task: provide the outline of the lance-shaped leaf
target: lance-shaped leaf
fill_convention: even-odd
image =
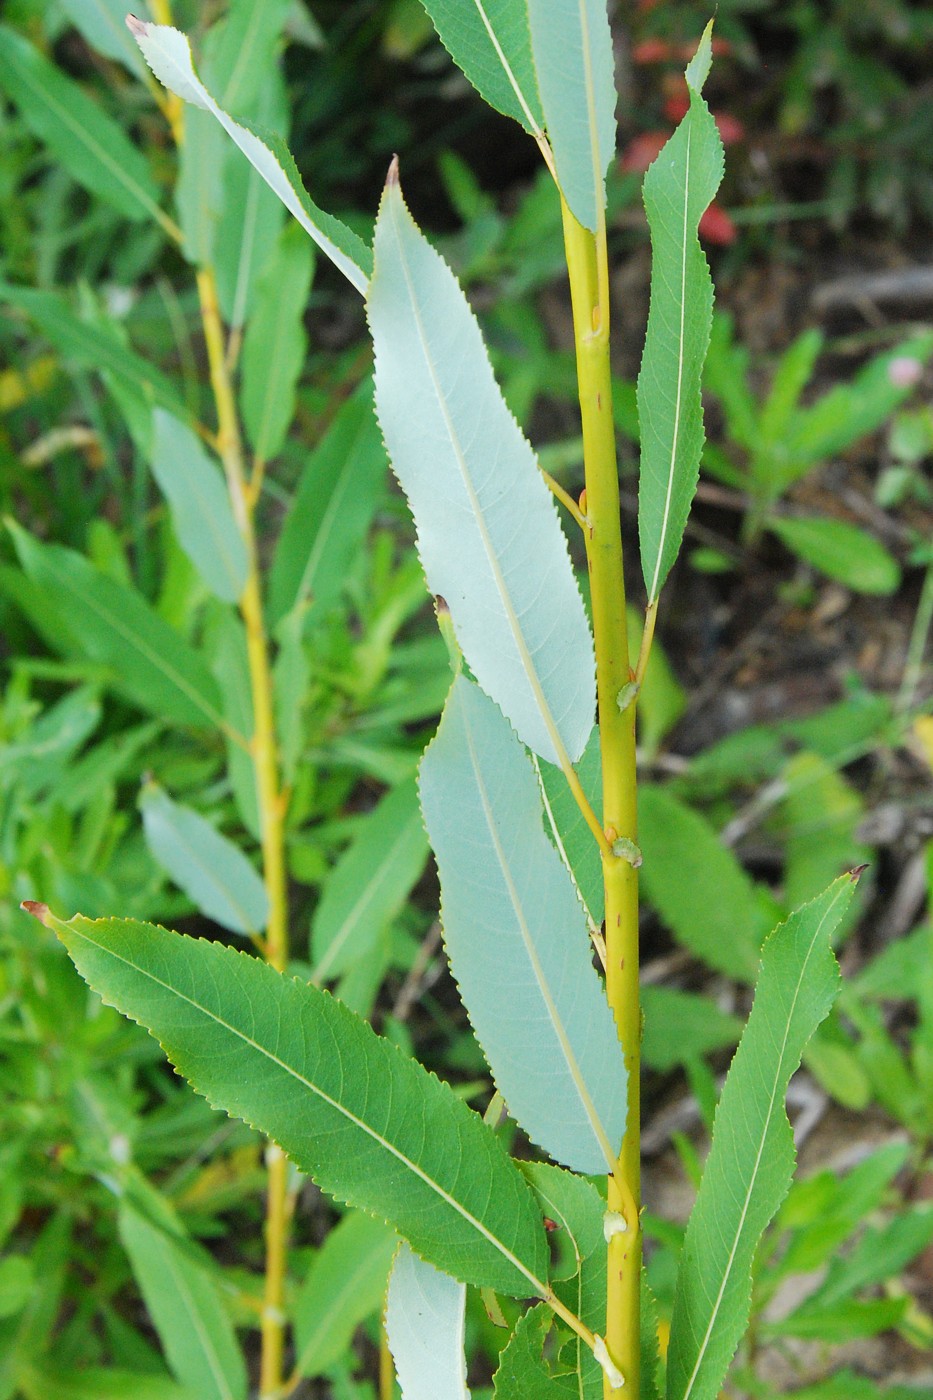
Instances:
[[[0,89],[15,102],[29,128],[46,142],[59,163],[74,179],[134,221],[146,219],[165,222],[165,216],[158,203],[159,191],[145,158],[113,120],[76,83],[42,55],[25,39],[14,31],[0,25]]]
[[[490,105],[519,122],[532,134],[542,134],[543,120],[532,55],[526,0],[445,0],[422,0],[442,42],[459,68]]]
[[[146,69],[137,47],[129,34],[125,23],[126,7],[125,0],[61,0],[61,8],[91,46],[108,57],[121,63],[137,77],[146,77]]]
[[[606,0],[527,0],[534,60],[547,132],[554,154],[558,182],[567,204],[578,222],[594,233],[605,217],[605,172],[614,154],[616,141],[614,63]]]
[[[176,1378],[204,1400],[245,1400],[247,1389],[246,1368],[215,1281],[189,1257],[168,1229],[163,1230],[125,1200],[121,1205],[119,1220],[120,1236],[132,1264],[133,1271]],[[177,1222],[168,1221],[177,1233]]]
[[[651,300],[644,352],[637,389],[641,442],[639,529],[642,568],[650,602],[655,601],[678,553],[697,481],[703,438],[701,375],[710,335],[713,293],[709,269],[696,235],[699,221],[715,194],[723,174],[723,150],[717,127],[700,93],[711,63],[711,24],[686,72],[690,104],[689,111],[646,174],[643,191],[652,244]]]
[[[556,510],[529,445],[502,399],[475,319],[452,273],[420,232],[404,204],[394,165],[382,199],[375,237],[376,264],[367,303],[376,356],[375,371],[377,411],[390,457],[415,517],[419,551],[430,590],[446,599],[461,648],[479,683],[498,704],[524,743],[550,762],[579,758],[591,731],[595,698],[592,640]]]
[[[108,667],[108,682],[141,708],[166,721],[187,725],[222,725],[219,692],[199,653],[152,609],[141,594],[95,569],[83,556],[61,546],[42,544],[13,522],[7,523],[26,576],[40,589],[42,609],[59,650],[70,656],[83,655]]]
[[[271,1138],[327,1192],[392,1224],[417,1252],[461,1280],[515,1296],[546,1295],[547,1245],[534,1195],[492,1131],[449,1089],[324,990],[280,974],[254,956],[129,920],[57,919],[39,904],[31,909],[61,938],[82,976],[106,1001],[153,1032],[174,1065],[212,1105],[246,1121]]]
[[[243,345],[241,406],[245,425],[255,453],[266,461],[280,452],[295,411],[296,389],[307,352],[307,337],[303,323],[314,267],[313,248],[294,225],[289,225],[283,232],[258,288],[255,308],[248,324]]]
[[[383,1309],[388,1275],[399,1244],[395,1235],[383,1222],[360,1212],[349,1212],[328,1235],[315,1257],[295,1300],[292,1312],[295,1330],[296,1371],[310,1377],[319,1375],[339,1361],[349,1344],[356,1328],[367,1316]]]
[[[367,382],[342,405],[327,432],[309,456],[279,538],[269,579],[269,618],[273,627],[299,602],[309,601],[321,609],[328,606],[339,596],[347,570],[347,561],[353,558],[364,538],[381,497],[380,487],[388,475],[386,455],[373,409],[371,384]]]
[[[495,1080],[513,1115],[529,1136],[560,1162],[580,1172],[598,1173],[614,1165],[626,1123],[626,1074],[613,1018],[592,962],[584,916],[568,872],[544,830],[540,792],[532,765],[499,709],[463,675],[454,682],[439,729],[421,764],[421,804],[440,873],[444,936],[454,975]]]
[[[499,1366],[494,1377],[494,1400],[580,1400],[581,1393],[578,1379],[565,1368],[554,1372],[544,1357],[544,1345],[554,1320],[554,1314],[543,1304],[530,1309],[519,1319],[512,1336],[500,1356]]]
[[[175,802],[156,784],[150,783],[144,788],[140,801],[147,844],[154,857],[203,914],[230,930],[245,935],[256,935],[264,929],[268,915],[268,898],[261,878],[242,851],[219,832],[196,811]]]
[[[195,434],[185,423],[165,410],[157,408],[153,416],[152,471],[171,508],[173,525],[180,544],[212,592],[224,601],[236,602],[241,595],[246,581],[248,566],[246,546],[236,523],[220,467],[208,454]]]
[[[258,133],[245,123],[234,121],[215,101],[194,72],[189,43],[185,35],[170,26],[151,24],[130,16],[127,23],[156,78],[185,101],[211,112],[296,219],[317,244],[360,292],[365,292],[372,264],[371,253],[361,239],[339,220],[318,208],[307,194],[291,155],[281,138],[271,133]]]
[[[406,1245],[402,1245],[396,1257],[389,1282],[386,1310],[386,1331],[403,1400],[471,1400],[467,1385],[464,1343],[466,1290],[464,1285],[420,1259]]]
[[[715,1117],[712,1146],[686,1234],[677,1280],[668,1359],[668,1400],[715,1400],[750,1313],[752,1261],[759,1239],[790,1187],[794,1164],[793,1134],[783,1106],[789,1081],[799,1064],[805,1045],[829,1011],[838,991],[839,973],[829,942],[854,893],[855,879],[847,874],[776,929],[766,942],[752,1011],[728,1076]]]

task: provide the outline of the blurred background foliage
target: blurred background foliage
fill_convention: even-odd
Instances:
[[[228,731],[249,730],[251,705],[239,619],[204,583],[159,467],[152,410],[214,424],[195,284],[196,266],[214,266],[248,441],[266,467],[259,509],[286,780],[293,970],[324,982],[482,1107],[491,1088],[446,970],[413,775],[450,683],[447,656],[365,397],[370,358],[361,305],[194,112],[180,159],[146,72],[111,0],[6,0],[0,31],[0,803],[0,1400],[246,1394],[233,1363],[223,1390],[205,1389],[182,1337],[187,1323],[155,1301],[167,1269],[204,1295],[218,1335],[255,1326],[262,1264],[261,1144],[174,1081],[153,1041],[97,1002],[18,902],[41,898],[61,914],[128,914],[217,938],[250,933],[198,873],[199,841],[218,839],[223,878],[249,902],[258,835],[251,771]],[[707,372],[709,441],[689,546],[672,582],[642,700],[647,1200],[653,1285],[668,1311],[674,1260],[722,1076],[748,1008],[760,941],[777,919],[847,867],[870,864],[841,954],[848,980],[837,1010],[812,1045],[791,1097],[805,1171],[765,1241],[756,1275],[756,1322],[737,1367],[734,1393],[816,1397],[932,1394],[933,1086],[933,697],[927,647],[933,611],[933,277],[928,258],[933,207],[933,14],[906,2],[720,0],[710,100],[729,148],[725,192],[703,225],[720,303]],[[524,134],[484,106],[452,67],[417,0],[186,1],[173,15],[235,111],[285,134],[317,202],[367,233],[392,152],[400,152],[408,200],[468,287],[511,407],[549,470],[575,494],[582,484],[572,346],[557,200]],[[618,348],[616,389],[629,566],[636,564],[637,425],[633,387],[647,307],[647,233],[639,201],[640,176],[683,111],[682,69],[708,15],[694,0],[610,5],[618,56],[620,155],[609,182]],[[375,1396],[380,1302],[392,1241],[297,1180],[290,1309],[297,1335],[295,1395]],[[146,667],[154,652],[221,711],[228,733],[167,702]],[[476,1395],[488,1384],[501,1335],[477,1299],[469,1318]],[[352,1281],[352,1302],[328,1312],[337,1278]]]

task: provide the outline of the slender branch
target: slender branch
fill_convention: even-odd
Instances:
[[[255,499],[246,480],[236,404],[228,361],[213,269],[207,265],[196,274],[202,324],[217,419],[216,447],[222,461],[233,513],[247,550],[248,572],[239,606],[245,627],[255,729],[249,745],[257,791],[264,876],[269,912],[263,951],[268,963],[284,972],[288,958],[286,877],[284,855],[284,821],[286,798],[281,789],[274,718],[272,676],[263,615],[259,564],[253,517]],[[285,1284],[291,1203],[288,1196],[288,1161],[277,1144],[267,1144],[266,1264],[261,1326],[260,1400],[281,1400],[284,1392]],[[176,98],[164,108],[175,141],[180,149],[185,138],[182,105]],[[170,0],[152,0],[153,15],[159,23],[172,24]]]
[[[587,529],[585,533],[591,586],[603,783],[603,825],[606,836],[637,840],[634,704],[620,712],[616,697],[633,679],[628,655],[619,494],[613,415],[609,341],[608,263],[604,222],[595,235],[581,227],[562,200],[565,247],[571,291],[584,447]],[[626,1131],[619,1158],[608,1180],[608,1206],[624,1218],[627,1229],[611,1236],[608,1248],[606,1343],[610,1356],[623,1374],[628,1393],[639,1395],[641,1243],[639,1221],[640,1181],[640,1008],[638,984],[638,890],[636,868],[612,852],[611,843],[608,855],[602,846],[606,907],[607,995],[614,1014],[628,1074],[628,1107]]]
[[[548,487],[552,493],[565,507],[583,531],[587,529],[587,522],[577,503],[552,475],[543,468],[539,468]]]
[[[650,658],[657,616],[658,598],[653,601],[649,603],[646,609],[645,622],[634,679],[637,686],[641,687]]]

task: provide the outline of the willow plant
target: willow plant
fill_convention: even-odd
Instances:
[[[446,953],[498,1093],[485,1119],[323,988],[288,974],[281,789],[253,514],[259,482],[245,479],[214,285],[203,273],[199,286],[229,499],[190,489],[180,507],[194,536],[215,544],[191,555],[225,563],[221,587],[239,602],[248,635],[255,718],[252,741],[267,895],[265,959],[128,920],[61,919],[33,905],[104,1000],[150,1029],[181,1074],[213,1104],[253,1125],[270,1139],[267,1281],[262,1333],[262,1400],[286,1395],[287,1158],[337,1199],[389,1222],[400,1238],[385,1309],[389,1343],[405,1400],[462,1400],[467,1394],[463,1335],[466,1287],[529,1301],[501,1354],[494,1392],[504,1400],[625,1393],[648,1400],[714,1400],[749,1317],[752,1256],[791,1179],[794,1151],[783,1098],[806,1041],[831,1005],[838,975],[829,942],[855,883],[845,876],[776,931],[764,946],[755,1004],[719,1103],[713,1145],[684,1244],[666,1356],[642,1270],[639,1163],[638,865],[635,722],[661,592],[683,539],[703,442],[700,377],[710,331],[713,287],[696,229],[722,178],[722,144],[701,92],[712,60],[709,28],[686,72],[690,109],[644,179],[653,254],[650,313],[637,395],[642,442],[638,532],[647,606],[640,655],[629,655],[612,393],[605,175],[615,150],[613,54],[605,0],[424,0],[444,44],[483,97],[528,130],[559,189],[572,305],[585,461],[585,489],[577,502],[545,474],[499,393],[477,322],[453,275],[410,216],[394,161],[381,199],[372,247],[311,201],[282,142],[228,116],[196,75],[187,38],[170,26],[127,20],[154,75],[174,95],[165,105],[179,143],[185,139],[180,99],[214,116],[302,227],[364,298],[375,351],[375,411],[396,474],[412,509],[424,573],[449,636],[455,674],[442,720],[420,766],[421,811],[439,868]],[[167,492],[206,478],[197,441],[164,424]],[[510,1159],[496,1131],[502,1106],[549,1162]],[[553,497],[581,533],[589,570],[588,618]]]

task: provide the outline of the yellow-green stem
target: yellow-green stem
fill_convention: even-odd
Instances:
[[[234,515],[247,549],[248,574],[239,606],[245,629],[255,728],[249,746],[254,771],[259,814],[264,880],[269,908],[263,955],[279,972],[286,969],[288,957],[287,890],[284,851],[284,824],[287,799],[280,786],[271,668],[263,614],[261,584],[253,515],[259,490],[246,480],[235,397],[213,269],[205,267],[197,275],[202,324],[217,419],[216,447],[222,461]],[[289,1228],[292,1204],[288,1193],[288,1161],[276,1144],[267,1147],[266,1259],[261,1329],[260,1400],[280,1400],[284,1393],[285,1289]],[[172,94],[163,108],[178,148],[184,141],[183,104]],[[157,23],[172,25],[171,0],[150,0]]]
[[[218,416],[217,446],[224,468],[234,514],[248,550],[248,575],[240,603],[245,630],[255,725],[251,748],[257,790],[264,877],[269,906],[265,952],[268,961],[279,971],[285,971],[288,955],[286,887],[284,856],[284,800],[280,787],[271,672],[263,615],[258,560],[253,519],[254,497],[247,485],[234,395],[227,367],[223,328],[217,300],[215,280],[211,269],[201,269],[197,279],[210,374]],[[270,1143],[267,1154],[266,1270],[261,1336],[260,1400],[279,1400],[283,1390],[284,1300],[289,1214],[286,1159],[278,1147]]]
[[[634,705],[620,711],[617,696],[632,680],[627,641],[619,495],[610,369],[608,270],[604,227],[595,235],[582,227],[562,202],[565,247],[571,290],[584,449],[587,528],[585,532],[592,601],[603,787],[603,824],[609,845],[618,838],[637,840]],[[638,981],[638,875],[631,863],[603,849],[606,919],[606,977],[608,998],[614,1014],[628,1074],[628,1111],[626,1132],[615,1171],[608,1179],[608,1207],[624,1217],[628,1229],[611,1237],[608,1250],[606,1346],[625,1379],[626,1393],[634,1400],[639,1396],[641,1239],[638,1214],[640,1199],[640,1011]]]

